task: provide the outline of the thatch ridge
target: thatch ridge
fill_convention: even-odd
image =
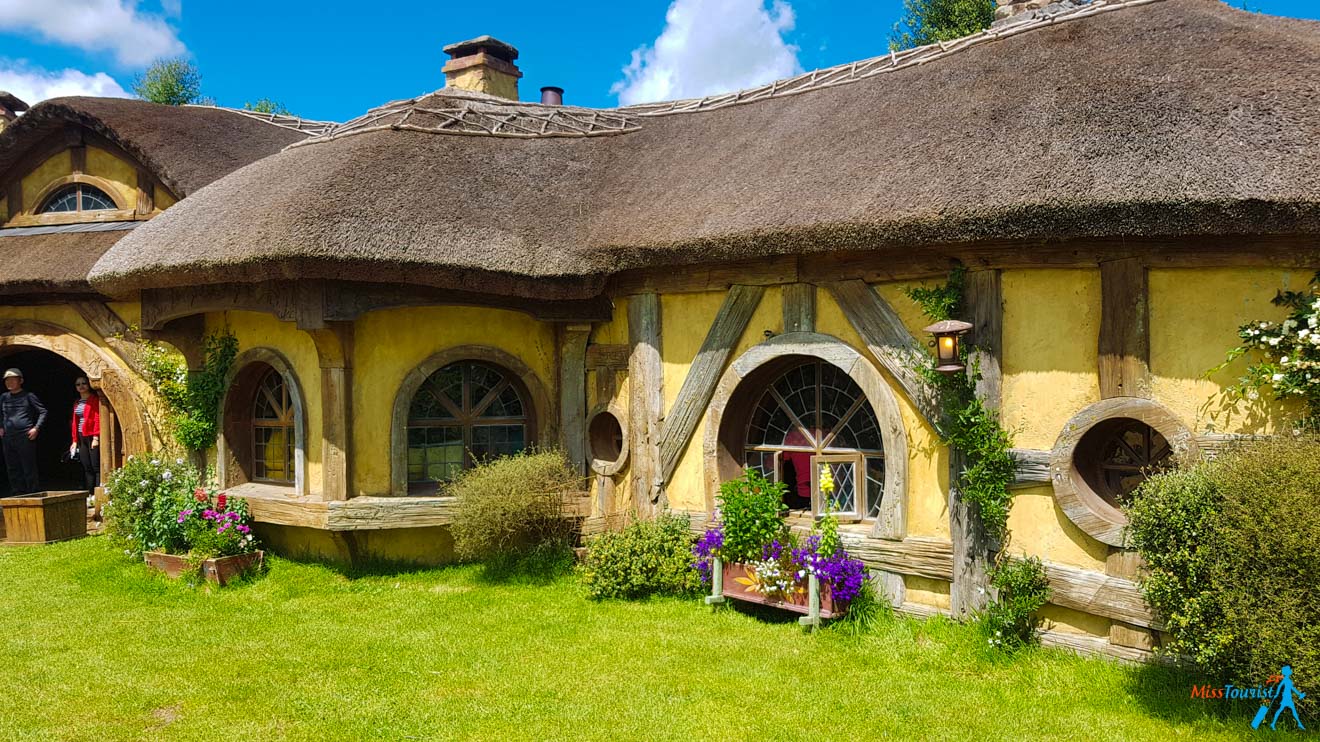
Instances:
[[[323,136],[237,171],[132,234],[97,262],[92,283],[107,293],[274,276],[384,280],[476,291],[534,292],[536,279],[587,292],[620,270],[858,249],[893,255],[936,244],[1073,238],[1320,233],[1320,24],[1240,12],[1214,0],[1161,0],[1105,5],[1115,8],[966,45],[923,64],[745,104],[705,106],[698,115],[649,115],[624,136],[542,137],[441,136],[389,125],[352,136]],[[411,110],[407,104],[376,109],[394,115]]]

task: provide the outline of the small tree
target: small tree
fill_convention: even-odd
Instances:
[[[890,38],[890,49],[896,51],[959,38],[975,33],[989,27],[994,20],[996,0],[904,0],[904,14],[900,23],[896,24]]]
[[[132,85],[133,92],[141,99],[158,104],[175,106],[196,103],[201,100],[201,75],[195,65],[181,58],[156,60],[140,75],[135,78]]]
[[[245,102],[244,106],[244,110],[262,113],[280,115],[293,115],[281,102],[262,97],[255,102]]]

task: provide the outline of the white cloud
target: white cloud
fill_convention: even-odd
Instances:
[[[6,90],[30,105],[34,105],[42,100],[55,97],[79,95],[110,97],[131,97],[116,81],[103,71],[90,75],[74,69],[51,71],[0,60],[0,90]]]
[[[0,0],[0,31],[19,33],[37,33],[43,40],[91,51],[111,51],[120,65],[140,68],[158,58],[180,55],[187,50],[175,31],[161,16],[139,12],[136,0]]]
[[[768,9],[764,0],[674,0],[667,11],[665,28],[652,46],[643,46],[633,51],[631,61],[623,70],[625,78],[611,87],[623,105],[703,96],[756,86],[802,72],[796,47],[785,42],[783,34],[792,29],[795,22],[793,9],[786,0],[774,0]]]

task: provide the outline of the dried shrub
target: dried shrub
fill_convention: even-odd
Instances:
[[[572,519],[564,517],[564,497],[580,490],[583,483],[570,467],[564,453],[554,450],[524,452],[483,463],[465,472],[451,485],[450,493],[458,498],[455,517],[451,530],[457,554],[461,559],[489,562],[515,558],[549,547],[570,545],[577,528]]]

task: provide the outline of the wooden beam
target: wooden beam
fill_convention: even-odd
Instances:
[[[1014,448],[1009,451],[1015,461],[1015,477],[1011,487],[1026,486],[1051,482],[1050,468],[1052,459],[1052,452],[1043,450]]]
[[[87,161],[87,155],[86,146],[74,146],[69,149],[70,157],[71,173],[80,175],[86,173]]]
[[[320,441],[322,465],[321,496],[326,501],[349,499],[353,493],[350,463],[350,438],[352,410],[352,357],[354,337],[353,323],[331,322],[323,329],[307,331],[316,345],[321,374],[321,422]]]
[[[587,469],[586,434],[586,353],[588,340],[592,329],[590,324],[557,325],[559,345],[560,430],[561,444],[576,472],[585,477]]]
[[[997,411],[1001,408],[1002,386],[1001,376],[1003,321],[1003,302],[1001,272],[997,270],[974,270],[967,273],[964,298],[973,326],[969,339],[975,349],[970,356],[980,374],[976,386],[976,393],[989,409]]]
[[[628,368],[631,351],[631,346],[623,343],[617,344],[610,344],[592,343],[587,346],[585,360],[585,365],[588,370],[607,369],[624,370]]]
[[[634,505],[640,514],[648,515],[663,507],[662,496],[659,441],[661,434],[661,417],[663,410],[663,370],[661,358],[661,320],[659,296],[653,292],[630,296],[628,306],[630,343],[632,350],[629,365],[629,389],[631,449],[631,487]]]
[[[816,322],[816,285],[803,283],[786,284],[783,289],[783,333],[800,332],[815,332]]]
[[[1163,627],[1145,602],[1139,586],[1134,580],[1106,575],[1102,573],[1046,562],[1044,566],[1051,589],[1050,603],[1090,614],[1114,619],[1131,625],[1158,629]]]
[[[139,361],[140,353],[138,346],[141,336],[103,301],[87,300],[78,300],[69,302],[79,314],[105,341],[134,373],[143,378],[148,378],[146,370]]]
[[[137,201],[136,212],[139,216],[144,217],[151,215],[155,208],[154,197],[155,179],[147,169],[137,169]]]
[[[730,288],[721,307],[712,324],[700,349],[690,366],[671,410],[666,414],[659,443],[661,464],[660,477],[663,484],[669,481],[695,429],[714,393],[716,386],[734,348],[746,328],[764,293],[764,287],[736,285]]]
[[[1146,268],[1140,257],[1101,262],[1102,310],[1099,340],[1098,371],[1102,398],[1127,397],[1151,398],[1149,362],[1149,306]]]
[[[830,282],[827,287],[851,324],[863,339],[871,353],[898,383],[926,422],[937,431],[943,430],[941,411],[937,394],[922,378],[916,368],[926,363],[926,359],[916,340],[908,330],[892,307],[867,284],[858,280]]]

